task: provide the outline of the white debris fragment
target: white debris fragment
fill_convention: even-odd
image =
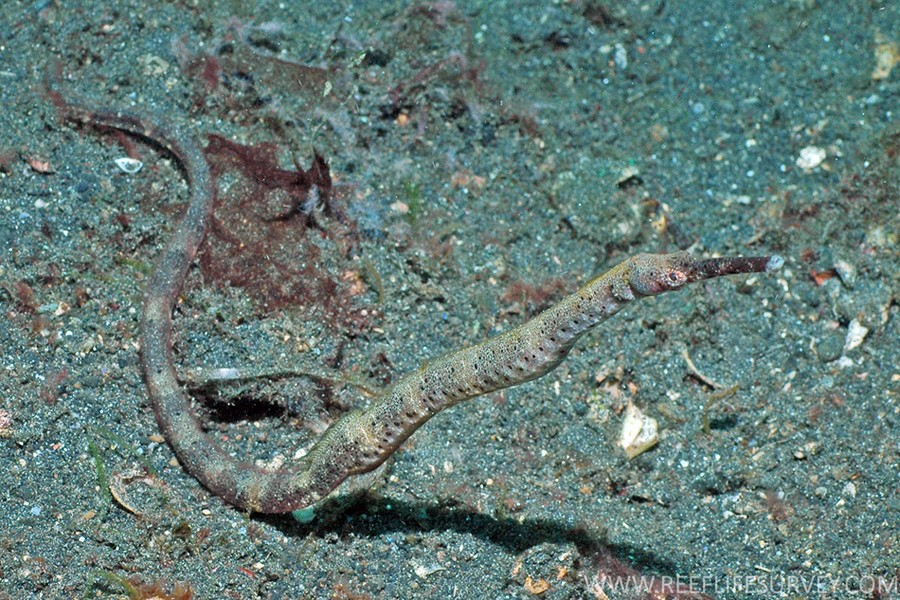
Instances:
[[[869,329],[861,324],[857,319],[853,319],[848,326],[848,330],[843,350],[845,353],[856,348],[861,345],[869,330]]]
[[[856,281],[856,268],[850,263],[841,259],[839,259],[834,261],[834,268],[842,282],[849,288],[853,288]]]
[[[824,148],[813,146],[809,146],[802,149],[799,157],[796,161],[796,165],[800,168],[806,170],[810,170],[818,166],[823,162],[827,155]]]
[[[619,443],[630,459],[634,458],[657,444],[658,440],[658,425],[656,420],[643,414],[641,410],[630,401],[625,412]]]
[[[844,486],[842,491],[843,495],[848,497],[855,498],[857,493],[856,485],[852,482],[847,482]]]
[[[872,80],[883,80],[889,77],[894,67],[900,63],[900,44],[890,40],[880,32],[876,32],[874,40],[876,44],[874,51],[875,54],[876,64],[871,74]]]
[[[631,181],[637,181],[640,177],[640,171],[638,167],[633,165],[629,165],[622,169],[615,182],[616,186],[620,187]]]
[[[5,409],[0,409],[0,438],[10,437],[12,429],[12,413]]]
[[[618,69],[623,71],[627,68],[628,64],[628,59],[627,52],[625,48],[620,42],[615,45],[615,50],[613,58],[615,64]]]
[[[113,160],[120,170],[128,174],[134,174],[140,171],[143,165],[142,161],[128,157],[123,157]]]
[[[403,215],[408,214],[410,209],[408,204],[401,201],[396,201],[390,205],[391,210],[398,213]]]
[[[414,564],[414,571],[417,576],[423,579],[425,579],[430,575],[436,572],[446,570],[445,568],[436,563],[429,564],[431,565]]]

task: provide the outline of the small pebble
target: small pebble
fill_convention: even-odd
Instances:
[[[844,336],[838,331],[833,332],[829,332],[815,345],[816,353],[820,361],[826,363],[834,361],[840,357],[845,343]]]
[[[821,164],[827,156],[826,151],[822,148],[813,146],[809,146],[802,149],[799,156],[796,161],[796,165],[800,168],[808,171],[813,169]]]
[[[291,513],[292,517],[297,521],[303,524],[308,524],[315,520],[315,509],[311,506],[305,508],[296,510]]]

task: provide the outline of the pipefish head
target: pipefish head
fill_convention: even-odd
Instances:
[[[696,259],[684,252],[663,255],[647,254],[636,254],[630,261],[630,271],[629,282],[632,289],[637,295],[643,296],[656,295],[681,288],[692,280]]]
[[[696,281],[728,275],[771,271],[779,268],[783,265],[784,259],[777,255],[749,257],[727,257],[698,259],[685,252],[663,255],[639,254],[631,259],[631,272],[629,280],[633,290],[639,295],[655,295],[674,290]]]

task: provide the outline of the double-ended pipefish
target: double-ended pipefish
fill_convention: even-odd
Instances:
[[[205,432],[176,376],[172,343],[172,311],[191,265],[209,226],[214,200],[214,183],[200,146],[182,129],[114,111],[93,110],[69,104],[56,92],[50,92],[66,119],[93,126],[116,129],[144,138],[168,150],[181,165],[190,185],[190,199],[186,212],[165,245],[147,286],[141,325],[141,360],[150,400],[161,431],[185,469],[213,493],[243,510],[267,513],[281,513],[307,507],[323,499],[348,477],[372,471],[388,459],[411,434],[437,413],[459,402],[541,377],[560,364],[580,337],[634,300],[682,288],[689,283],[725,275],[764,272],[779,268],[784,263],[779,255],[698,259],[686,253],[634,255],[530,320],[482,343],[438,357],[402,378],[364,409],[351,411],[332,424],[313,447],[291,467],[265,470],[248,461],[236,461]]]

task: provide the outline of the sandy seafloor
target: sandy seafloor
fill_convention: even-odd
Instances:
[[[218,2],[45,2],[4,2],[0,10],[0,417],[7,419],[0,442],[0,598],[126,598],[123,580],[189,584],[196,598],[644,598],[645,591],[612,588],[616,575],[651,576],[718,598],[900,598],[900,331],[898,261],[900,165],[900,66],[887,71],[900,52],[900,3],[827,1],[589,2]],[[232,275],[194,268],[177,308],[175,352],[209,432],[238,457],[287,461],[342,411],[368,401],[349,380],[382,387],[426,359],[511,326],[633,253],[689,249],[700,256],[780,253],[787,262],[778,273],[716,280],[631,306],[583,340],[560,368],[541,380],[462,404],[437,416],[411,438],[367,493],[348,506],[329,505],[307,526],[290,517],[249,517],[212,496],[179,467],[157,430],[139,370],[137,327],[147,274],[188,197],[183,177],[171,156],[144,142],[61,122],[43,84],[49,75],[70,98],[166,118],[206,143],[210,133],[244,145],[271,143],[283,168],[309,164],[314,148],[328,160],[335,184],[333,210],[318,209],[311,229],[282,191],[264,195],[260,206],[219,209],[244,219],[248,260]],[[629,401],[659,422],[659,445],[631,460],[616,444]],[[315,373],[228,383],[208,378],[216,368]],[[262,302],[276,261],[275,282],[298,286],[296,302]],[[250,186],[231,164],[217,183],[234,197]],[[126,174],[113,161],[130,154],[145,163],[137,174]],[[253,225],[283,228],[272,245],[251,233]],[[302,270],[332,287],[295,280]]]

